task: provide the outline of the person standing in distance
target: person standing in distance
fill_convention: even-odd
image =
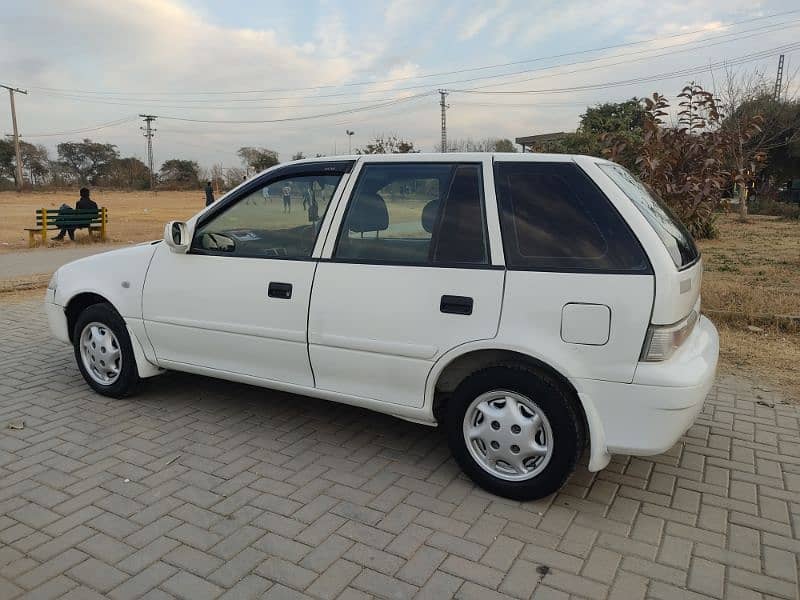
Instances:
[[[215,199],[212,185],[209,180],[204,187],[205,197],[205,206],[209,206],[214,203]]]

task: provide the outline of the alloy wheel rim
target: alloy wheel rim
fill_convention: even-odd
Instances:
[[[96,383],[106,386],[114,384],[120,376],[122,364],[122,356],[119,341],[111,329],[105,324],[98,322],[91,322],[84,327],[80,335],[79,348],[81,357],[85,370]]]
[[[465,413],[463,425],[464,440],[472,457],[482,469],[495,477],[508,481],[524,481],[534,478],[542,472],[550,461],[553,453],[553,433],[548,418],[534,401],[519,393],[501,390],[493,390],[480,395],[472,401]]]

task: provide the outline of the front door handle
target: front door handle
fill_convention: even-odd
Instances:
[[[292,295],[292,284],[279,282],[270,282],[268,286],[268,296],[272,298],[285,299],[290,299]]]
[[[446,295],[442,295],[440,302],[440,312],[445,313],[464,315],[471,315],[473,310],[473,298],[464,296]]]

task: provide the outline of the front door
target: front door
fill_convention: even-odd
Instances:
[[[324,169],[310,165],[303,170],[296,167],[266,177],[261,185],[250,185],[235,198],[228,198],[201,216],[195,228],[191,248],[187,254],[174,253],[163,243],[155,254],[148,272],[143,293],[143,312],[146,329],[160,364],[182,370],[213,370],[222,375],[242,375],[309,387],[314,386],[307,350],[307,329],[308,307],[316,263],[314,248],[329,204],[335,199],[347,164]]]
[[[426,378],[436,360],[451,348],[473,340],[495,337],[500,315],[504,275],[503,267],[492,268],[489,256],[489,241],[483,207],[482,163],[408,162],[368,162],[362,166],[348,204],[335,244],[328,243],[332,257],[319,263],[313,289],[309,325],[309,352],[318,388],[405,406],[422,407]]]

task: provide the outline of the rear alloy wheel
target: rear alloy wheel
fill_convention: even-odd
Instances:
[[[74,352],[79,369],[86,382],[97,392],[104,395],[118,398],[130,395],[139,383],[139,376],[127,327],[121,316],[108,304],[95,304],[86,308],[78,317],[73,334]]]
[[[545,375],[531,369],[509,366],[499,366],[485,369],[470,376],[458,387],[449,402],[445,425],[451,450],[464,471],[480,486],[498,495],[518,500],[538,499],[558,490],[572,472],[583,447],[583,431],[570,396]]]

